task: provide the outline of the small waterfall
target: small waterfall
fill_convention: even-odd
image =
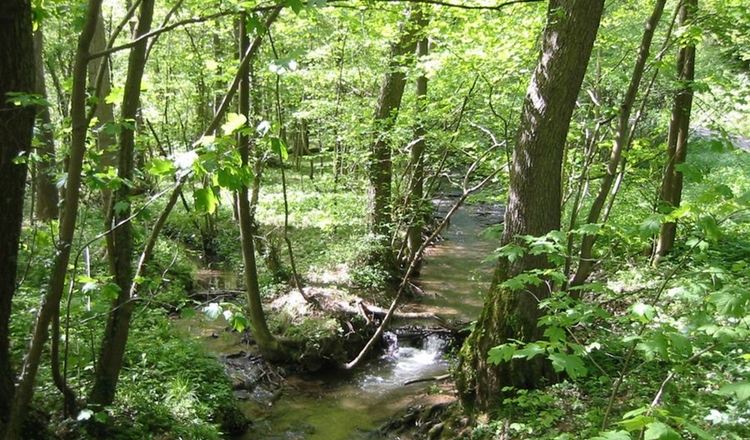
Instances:
[[[373,362],[371,367],[367,368],[360,381],[360,388],[367,392],[372,392],[378,394],[384,393],[394,389],[403,387],[406,381],[442,374],[446,372],[449,366],[443,355],[446,342],[437,335],[430,335],[421,340],[417,341],[418,346],[400,345],[397,337],[394,333],[386,332],[383,337],[387,345],[387,350],[381,358]]]

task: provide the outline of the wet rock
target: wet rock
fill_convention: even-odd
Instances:
[[[234,391],[234,395],[237,400],[245,401],[246,400],[250,400],[252,397],[252,393],[247,390],[243,389],[237,389]]]
[[[227,405],[227,406],[220,408],[217,417],[217,422],[224,433],[230,436],[238,436],[244,434],[251,422],[236,405]]]

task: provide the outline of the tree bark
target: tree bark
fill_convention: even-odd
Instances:
[[[36,164],[36,216],[38,220],[46,221],[59,218],[59,196],[54,177],[56,171],[55,166],[55,149],[53,129],[49,107],[42,106],[37,109],[37,123],[40,145],[38,151],[40,158]],[[47,100],[47,93],[45,81],[45,72],[43,60],[43,34],[41,26],[34,33],[34,51],[36,75],[35,84],[35,92]]]
[[[0,238],[0,422],[8,422],[14,393],[14,376],[10,355],[9,323],[16,286],[16,277],[18,249],[23,219],[24,194],[27,170],[27,162],[15,160],[29,152],[31,145],[34,120],[34,106],[16,106],[8,93],[12,92],[29,94],[34,93],[35,80],[30,0],[8,0],[0,6],[0,81],[0,186],[2,190],[0,198],[0,224],[4,228]]]
[[[510,174],[509,204],[506,211],[502,244],[514,242],[521,244],[520,235],[542,236],[561,227],[561,172],[564,147],[572,114],[597,32],[603,8],[604,0],[550,0],[541,53],[524,102]],[[511,262],[500,259],[482,312],[474,330],[462,348],[457,374],[457,384],[463,404],[481,411],[487,411],[502,400],[505,386],[525,389],[538,388],[556,379],[556,375],[548,361],[541,355],[530,360],[517,359],[495,365],[488,362],[488,350],[512,339],[528,342],[541,339],[543,330],[536,325],[541,312],[537,302],[547,297],[553,287],[544,283],[540,286],[527,285],[523,290],[513,290],[503,287],[503,282],[527,270],[552,267],[545,255],[526,255]]]
[[[105,226],[111,228],[108,253],[110,271],[120,291],[117,298],[112,303],[102,341],[94,383],[89,400],[90,405],[101,406],[110,405],[114,400],[118,380],[129,332],[131,318],[134,306],[131,290],[133,279],[133,236],[132,232],[129,183],[133,181],[135,140],[135,128],[134,124],[140,104],[140,89],[145,66],[148,39],[142,39],[131,49],[121,111],[121,132],[118,151],[118,176],[122,182],[114,197],[109,218],[113,219],[113,223]],[[149,33],[153,16],[154,0],[142,0],[140,7],[137,32],[137,36]]]
[[[97,141],[97,148],[101,154],[99,164],[102,168],[118,166],[117,152],[113,150],[118,141],[109,125],[114,123],[114,103],[106,103],[106,99],[111,93],[111,77],[109,65],[110,61],[109,55],[92,59],[89,63],[89,84],[96,89],[96,106],[94,115],[96,122],[94,129]],[[91,45],[91,52],[95,53],[107,50],[107,38],[105,30],[103,14],[100,12],[97,25]],[[111,190],[103,191],[105,209],[110,202]],[[100,84],[96,84],[99,79]]]
[[[677,80],[681,85],[674,98],[667,145],[667,160],[660,190],[660,201],[663,209],[670,211],[680,206],[683,184],[683,173],[677,168],[685,162],[687,154],[689,130],[693,96],[693,83],[695,75],[695,55],[696,49],[694,44],[688,44],[680,49],[677,61]],[[676,237],[677,225],[674,221],[662,223],[656,247],[654,264],[656,264],[673,249]],[[688,24],[692,19],[698,7],[698,0],[685,0],[680,7],[678,21],[681,26]]]
[[[57,252],[54,258],[52,273],[46,298],[38,313],[34,327],[32,339],[20,373],[19,382],[13,401],[10,418],[5,435],[4,440],[16,440],[20,438],[21,426],[27,412],[28,406],[33,396],[35,379],[44,345],[47,341],[49,325],[54,315],[59,312],[59,305],[65,285],[65,280],[77,218],[83,158],[85,152],[88,123],[86,116],[86,74],[89,49],[101,4],[101,0],[89,0],[84,27],[79,38],[75,61],[71,99],[71,137],[70,154],[68,162],[68,172],[57,243]],[[33,47],[29,46],[29,54],[33,54]]]
[[[409,18],[398,41],[391,46],[389,65],[382,84],[374,117],[374,134],[375,138],[371,146],[371,155],[368,166],[369,185],[369,198],[370,232],[377,237],[378,244],[388,248],[390,241],[391,228],[392,176],[392,166],[391,147],[387,140],[388,133],[394,126],[400,107],[406,81],[403,69],[406,62],[403,58],[415,52],[419,34],[421,30],[422,12],[421,8],[416,8],[409,13]],[[375,264],[387,267],[387,259],[376,258]]]

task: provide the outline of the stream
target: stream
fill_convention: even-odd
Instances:
[[[393,333],[387,333],[386,338],[390,345],[386,353],[351,372],[337,371],[307,375],[290,375],[284,379],[283,396],[261,395],[268,392],[260,389],[243,398],[239,405],[254,422],[241,440],[325,440],[394,439],[398,437],[381,436],[373,433],[382,424],[411,406],[449,402],[454,399],[453,383],[449,381],[428,381],[405,385],[406,381],[448,373],[450,363],[444,354],[446,342],[436,335],[412,342],[401,340]],[[479,236],[483,229],[502,220],[502,209],[496,206],[477,204],[464,206],[455,213],[448,229],[443,231],[444,240],[427,250],[418,282],[427,295],[422,301],[403,306],[405,312],[431,312],[447,319],[463,322],[475,320],[482,308],[482,295],[488,287],[494,266],[481,261],[496,248],[497,240]],[[209,350],[223,354],[238,350],[230,347],[235,342],[220,337],[211,341]],[[445,214],[454,200],[435,200],[439,214]],[[415,323],[394,321],[393,327]]]

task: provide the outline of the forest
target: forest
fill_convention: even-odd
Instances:
[[[0,18],[0,440],[340,439],[750,440],[750,7],[742,0],[2,0]]]

